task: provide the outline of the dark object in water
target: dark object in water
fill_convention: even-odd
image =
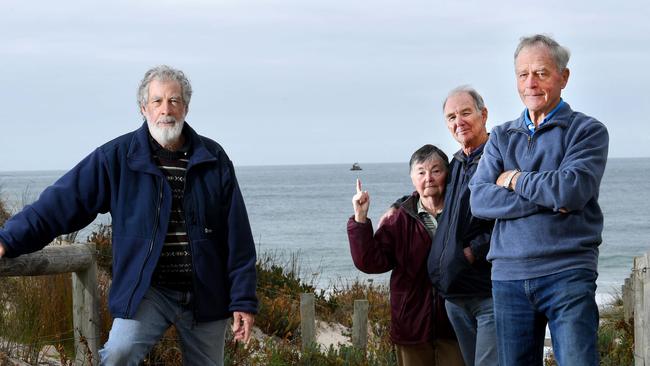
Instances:
[[[350,169],[351,170],[362,170],[362,169],[359,164],[355,162]]]

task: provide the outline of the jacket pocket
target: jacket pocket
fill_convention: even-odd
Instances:
[[[455,246],[449,250],[443,259],[440,271],[441,271],[441,275],[440,288],[444,293],[448,293],[450,288],[452,287],[458,276],[462,272],[471,269],[472,265],[467,260],[462,249],[458,248],[458,246]]]
[[[391,292],[391,323],[392,335],[399,337],[409,330],[404,320],[407,318],[407,313],[409,310],[407,306],[407,292]]]

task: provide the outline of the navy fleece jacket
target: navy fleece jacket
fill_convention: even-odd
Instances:
[[[113,279],[109,299],[109,308],[113,317],[132,318],[151,283],[151,278],[162,249],[171,211],[172,191],[159,167],[152,160],[147,126],[144,122],[140,129],[102,145],[42,193],[39,199],[8,220],[0,231],[0,242],[4,243],[7,257],[14,257],[41,249],[58,235],[78,230],[89,224],[100,213],[110,212],[112,220]],[[184,198],[184,210],[193,263],[194,315],[198,323],[228,318],[233,311],[256,313],[258,302],[256,295],[256,251],[245,206],[232,163],[219,144],[198,134],[186,122],[183,132],[193,149],[188,165]]]

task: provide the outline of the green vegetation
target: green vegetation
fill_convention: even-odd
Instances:
[[[600,353],[600,365],[605,366],[621,366],[634,365],[634,326],[633,321],[628,322],[624,320],[623,302],[619,293],[607,308],[601,310],[601,325],[599,329],[598,345]]]
[[[258,259],[258,296],[260,300],[260,307],[255,324],[269,337],[264,339],[253,339],[246,348],[240,344],[230,343],[226,344],[226,365],[322,365],[327,366],[350,365],[396,365],[389,336],[389,315],[388,292],[385,287],[366,286],[356,282],[343,288],[332,288],[327,296],[324,291],[318,291],[310,284],[303,283],[298,276],[297,257],[292,255],[288,265],[280,266],[276,257],[267,254]],[[302,292],[315,293],[317,319],[327,322],[339,323],[351,328],[354,299],[368,299],[371,309],[369,323],[373,326],[366,353],[347,345],[325,348],[315,346],[301,354],[299,299]]]

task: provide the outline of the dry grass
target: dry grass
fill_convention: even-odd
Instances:
[[[74,337],[72,323],[71,279],[69,274],[56,275],[39,277],[16,277],[4,278],[0,283],[0,292],[2,296],[0,304],[5,309],[0,319],[0,327],[4,341],[0,346],[0,351],[31,363],[38,362],[39,354],[44,345],[60,344],[65,352],[73,354],[74,348]]]
[[[0,226],[3,226],[6,221],[11,216],[9,211],[7,207],[6,208],[6,204],[1,198],[0,200]]]

